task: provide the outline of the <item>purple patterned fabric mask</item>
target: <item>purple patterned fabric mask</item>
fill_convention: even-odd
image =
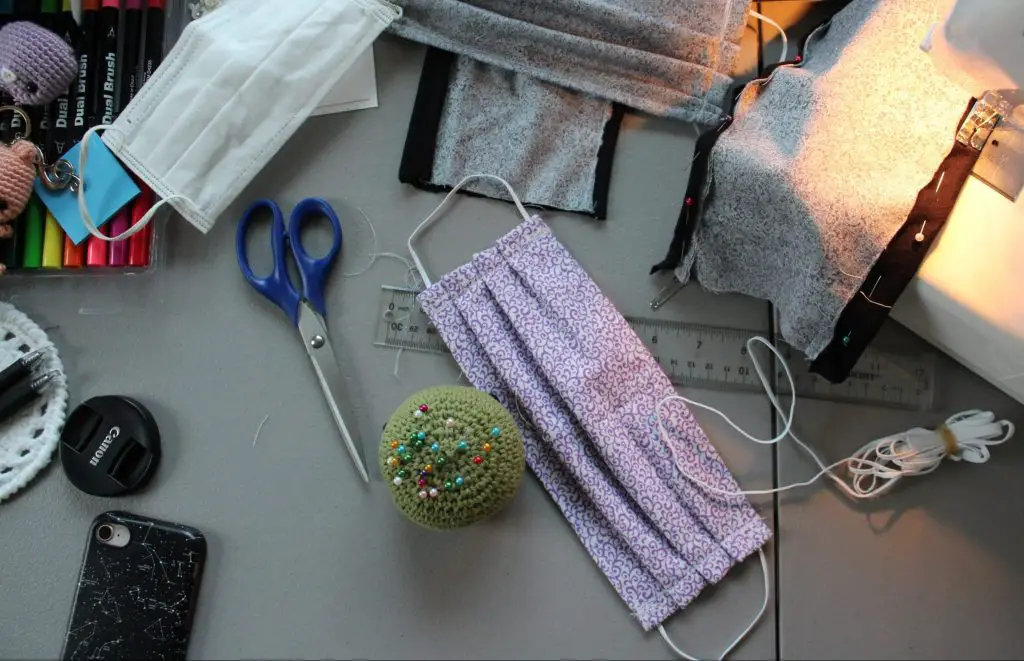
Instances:
[[[770,538],[771,532],[744,497],[712,496],[683,477],[659,434],[655,416],[658,402],[675,393],[666,376],[617,310],[539,218],[529,218],[521,207],[525,222],[489,248],[424,291],[418,299],[472,384],[494,395],[515,416],[524,433],[528,464],[563,512],[583,544],[646,631],[689,604],[705,586],[721,579],[733,565],[759,549]],[[738,490],[738,486],[688,409],[679,401],[662,406],[663,422],[673,438],[683,439],[674,450],[687,473],[726,491]]]

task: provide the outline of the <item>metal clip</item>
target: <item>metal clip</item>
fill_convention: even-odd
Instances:
[[[43,151],[36,145],[36,154],[35,165],[41,182],[46,189],[52,191],[60,191],[68,189],[76,194],[81,184],[81,178],[75,174],[74,166],[70,162],[63,158],[50,165],[46,164]]]
[[[649,303],[651,310],[658,310],[685,287],[679,280],[674,278],[672,283],[662,288],[655,297]]]
[[[982,98],[975,101],[967,117],[958,130],[957,141],[978,151],[982,150],[1002,116],[1002,103],[991,92],[987,92]]]

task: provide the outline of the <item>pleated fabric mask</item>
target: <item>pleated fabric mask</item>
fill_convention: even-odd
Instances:
[[[725,491],[738,491],[737,484],[689,410],[678,400],[662,406],[662,420],[675,446],[671,450],[661,438],[656,417],[659,401],[675,394],[671,383],[618,311],[540,219],[529,215],[506,182],[490,175],[478,175],[506,185],[524,221],[473,260],[432,284],[413,246],[414,239],[441,214],[451,195],[410,236],[409,249],[427,287],[418,300],[472,384],[492,394],[515,415],[524,433],[528,464],[562,511],[582,543],[645,630],[650,630],[690,603],[707,585],[720,581],[733,566],[760,549],[772,534],[745,497],[712,495],[683,476],[680,467],[701,481]]]

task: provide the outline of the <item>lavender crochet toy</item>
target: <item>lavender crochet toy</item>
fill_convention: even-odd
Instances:
[[[0,29],[0,86],[12,96],[15,102],[21,105],[46,105],[64,93],[74,80],[77,72],[77,62],[73,50],[60,36],[31,22],[21,21],[11,23]]]

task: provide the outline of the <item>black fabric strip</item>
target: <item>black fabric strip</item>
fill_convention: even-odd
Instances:
[[[930,247],[944,226],[980,154],[978,150],[955,141],[953,147],[927,186],[922,188],[905,222],[896,233],[862,283],[862,289],[849,302],[839,317],[831,342],[813,362],[810,369],[833,383],[844,381],[890,314],[890,309],[916,274]],[[924,235],[922,241],[915,240],[919,233]],[[966,114],[956,126],[961,126]]]
[[[429,46],[426,55],[399,170],[399,181],[425,191],[441,193],[450,191],[452,186],[432,183],[434,162],[437,146],[437,138],[452,71],[458,55]],[[612,166],[625,108],[618,104],[613,104],[611,117],[605,126],[597,158],[593,198],[595,206],[594,212],[560,209],[546,205],[525,203],[528,207],[542,210],[578,213],[602,220],[606,219]],[[463,189],[459,192],[471,197],[490,198],[487,195]]]
[[[595,185],[593,194],[594,208],[594,217],[599,220],[605,220],[607,216],[608,198],[613,162],[618,139],[625,111],[624,107],[619,104],[612,104],[612,114],[604,128],[602,140],[597,157],[595,176]]]
[[[431,190],[427,187],[432,177],[434,160],[437,144],[437,137],[452,69],[456,58],[455,54],[431,47],[427,50],[420,82],[411,118],[399,172],[400,182]]]
[[[673,270],[678,267],[686,248],[690,241],[701,211],[702,193],[706,180],[711,152],[720,135],[731,125],[734,118],[728,114],[715,129],[705,132],[698,138],[684,201],[673,235],[666,258],[651,268],[651,274],[667,270]],[[742,88],[735,93],[738,95]]]
[[[702,212],[703,194],[708,174],[708,167],[711,153],[719,137],[731,124],[733,120],[732,114],[743,91],[748,83],[735,87],[729,108],[731,113],[724,116],[720,125],[702,134],[697,141],[683,205],[678,218],[666,257],[651,268],[650,274],[674,270],[679,266]],[[801,44],[798,55],[792,60],[773,64],[766,68],[759,78],[752,82],[769,80],[776,69],[782,66],[802,67],[807,39],[818,31],[814,29]],[[830,19],[821,25],[826,26],[832,21]]]

